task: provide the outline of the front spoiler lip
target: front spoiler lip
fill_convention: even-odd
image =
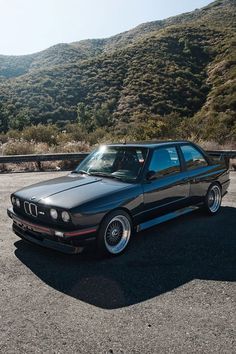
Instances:
[[[20,217],[14,212],[12,208],[8,208],[7,211],[8,216],[12,219],[14,223],[18,224],[20,226],[24,229],[25,228],[45,235],[54,236],[56,231],[61,231],[64,235],[64,239],[77,236],[90,235],[95,233],[97,231],[97,227],[83,229],[79,230],[71,231],[65,231],[63,230],[46,227],[28,221]]]
[[[42,247],[44,247],[58,251],[62,253],[69,254],[78,254],[82,252],[84,248],[85,247],[79,246],[75,246],[48,239],[46,237],[41,240],[39,240],[29,235],[24,231],[19,229],[20,228],[13,224],[13,230],[15,234],[24,240]]]

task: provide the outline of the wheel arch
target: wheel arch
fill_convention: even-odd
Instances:
[[[208,193],[211,187],[216,184],[220,187],[221,193],[222,191],[222,187],[221,183],[217,180],[215,181],[214,181],[211,183],[210,184],[207,190],[207,194]]]
[[[99,228],[98,228],[99,230],[101,226],[105,218],[106,218],[112,213],[116,211],[119,211],[120,210],[128,214],[130,218],[132,223],[131,228],[132,226],[132,230],[134,230],[134,218],[132,214],[129,209],[128,209],[124,207],[117,207],[115,208],[111,210],[110,210],[106,213],[105,214],[101,220],[99,224]]]

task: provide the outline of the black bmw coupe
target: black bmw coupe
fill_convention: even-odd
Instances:
[[[213,159],[197,145],[186,141],[168,141],[169,142],[121,144],[114,144],[101,146],[93,152],[73,171],[69,175],[43,182],[21,189],[11,195],[12,207],[8,209],[8,215],[13,221],[13,231],[20,237],[34,243],[68,253],[78,253],[91,241],[95,241],[98,254],[118,255],[126,249],[132,235],[139,231],[144,230],[165,221],[187,213],[202,207],[210,215],[216,214],[220,209],[222,197],[226,194],[229,183],[229,171],[224,163]]]

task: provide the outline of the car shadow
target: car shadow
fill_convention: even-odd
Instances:
[[[129,248],[124,255],[113,258],[98,260],[95,255],[95,251],[91,246],[80,255],[72,256],[62,254],[30,244],[21,240],[15,243],[16,248],[15,253],[16,257],[44,282],[59,291],[85,302],[101,308],[112,309],[128,306],[147,300],[172,290],[194,279],[200,279],[222,281],[236,281],[236,209],[231,207],[222,207],[220,213],[214,217],[205,216],[199,211],[193,213],[168,222],[145,232],[135,235]]]

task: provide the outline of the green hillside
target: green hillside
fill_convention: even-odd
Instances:
[[[236,0],[218,0],[201,9],[164,20],[143,24],[130,31],[106,39],[88,40],[67,44],[58,44],[44,51],[31,55],[18,57],[10,56],[0,56],[0,130],[5,132],[11,129],[21,129],[27,125],[43,123],[48,124],[55,123],[63,129],[68,122],[79,122],[81,127],[90,133],[100,128],[113,135],[115,130],[117,137],[127,135],[132,138],[142,139],[158,137],[194,137],[222,142],[227,140],[236,140],[236,9]]]

